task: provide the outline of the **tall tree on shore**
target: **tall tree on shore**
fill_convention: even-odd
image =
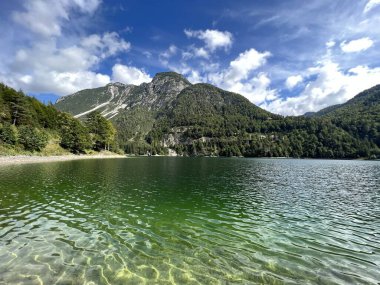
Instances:
[[[86,125],[89,131],[92,135],[93,145],[95,150],[110,150],[110,145],[114,143],[116,134],[116,130],[110,121],[103,117],[100,112],[94,111],[87,116]]]
[[[83,153],[87,149],[91,147],[91,143],[90,136],[86,127],[78,120],[65,113],[60,114],[61,130],[61,146],[69,150],[74,153]]]

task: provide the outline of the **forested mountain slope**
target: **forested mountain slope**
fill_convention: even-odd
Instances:
[[[173,72],[163,72],[156,75],[150,83],[144,83],[139,86],[125,85],[118,83],[110,84],[102,88],[81,91],[58,101],[55,106],[85,120],[87,114],[95,109],[113,121],[118,131],[118,143],[128,153],[144,154],[148,153],[159,154],[200,155],[244,156],[267,157],[275,156],[294,157],[341,158],[374,157],[379,154],[379,113],[378,86],[360,94],[345,104],[331,107],[320,112],[299,117],[283,117],[266,111],[251,103],[243,96],[223,90],[208,84],[192,84],[181,75]],[[80,102],[84,102],[80,107]]]
[[[312,116],[318,118],[326,118],[331,120],[335,124],[348,132],[357,138],[373,141],[380,147],[380,85],[378,85],[362,92],[350,100],[343,104],[331,106],[313,114]]]

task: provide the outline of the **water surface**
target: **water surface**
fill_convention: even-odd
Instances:
[[[0,284],[252,284],[378,284],[380,280],[380,162],[367,161],[189,158],[152,158],[90,160],[9,166],[0,167]]]

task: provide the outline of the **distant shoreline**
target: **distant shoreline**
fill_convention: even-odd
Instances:
[[[0,167],[10,165],[29,164],[49,162],[71,161],[76,160],[99,159],[120,158],[128,158],[149,157],[145,155],[129,155],[107,154],[94,154],[80,155],[68,154],[66,155],[40,156],[36,155],[26,155],[4,156],[0,156]],[[236,158],[249,158],[272,159],[301,159],[320,160],[347,160],[380,161],[380,159],[372,159],[372,160],[360,158],[358,159],[342,159],[312,158],[303,158],[281,157],[233,157]],[[181,156],[156,155],[150,157],[183,157]],[[210,158],[227,158],[220,156],[203,156]]]
[[[47,162],[70,161],[75,160],[92,159],[96,159],[119,158],[128,158],[124,155],[110,154],[106,154],[84,155],[77,155],[71,154],[73,155],[68,155],[46,156],[36,156],[32,155],[30,156],[26,155],[6,156],[0,156],[0,166],[24,164],[40,163]]]

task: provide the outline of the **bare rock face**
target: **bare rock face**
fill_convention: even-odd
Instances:
[[[96,110],[100,111],[106,118],[110,119],[116,116],[120,111],[133,109],[139,107],[152,111],[156,111],[170,104],[182,90],[191,85],[189,81],[181,75],[173,72],[164,72],[157,74],[150,83],[143,83],[139,86],[131,85],[127,85],[120,83],[110,83],[104,87],[84,90],[78,92],[61,98],[56,102],[55,106],[60,110],[71,113],[78,118],[86,116],[89,113]]]
[[[190,82],[181,75],[174,73],[169,72],[167,73],[160,73],[155,76],[152,81],[149,85],[149,93],[153,95],[156,99],[153,104],[153,106],[161,107],[167,103],[175,99],[176,97],[182,90],[191,85]]]

